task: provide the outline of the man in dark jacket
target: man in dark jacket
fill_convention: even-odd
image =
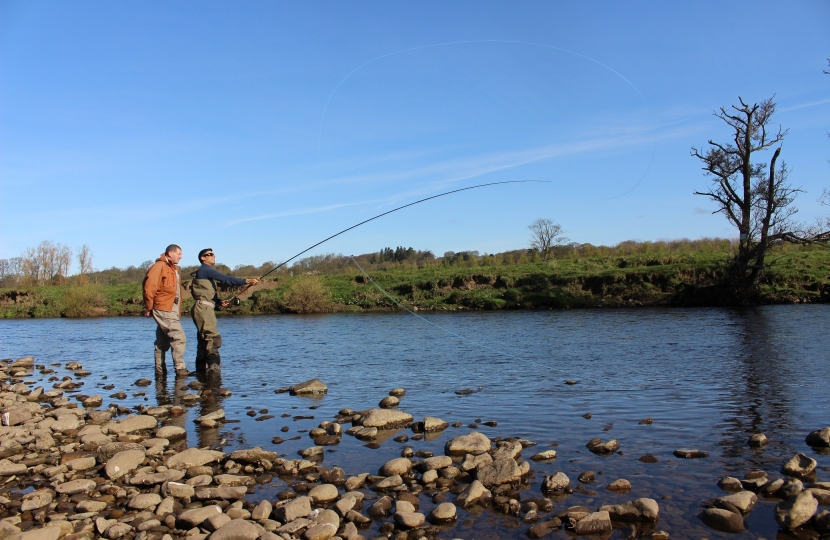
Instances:
[[[208,248],[200,251],[198,256],[202,265],[196,272],[192,274],[191,291],[195,304],[192,310],[192,318],[197,329],[197,348],[196,367],[197,371],[218,371],[220,367],[220,360],[219,349],[221,345],[221,336],[218,331],[216,318],[214,310],[219,307],[226,307],[230,302],[221,300],[218,294],[218,284],[232,287],[258,283],[257,279],[245,279],[224,275],[213,268],[216,258],[213,250]]]

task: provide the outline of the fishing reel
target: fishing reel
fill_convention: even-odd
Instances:
[[[241,300],[237,297],[235,297],[230,300],[230,305],[233,306],[240,306],[241,304]]]

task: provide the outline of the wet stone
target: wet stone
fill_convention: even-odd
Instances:
[[[812,475],[815,471],[817,464],[816,460],[809,457],[802,453],[798,453],[783,465],[781,471],[784,474],[798,478],[806,478]]]
[[[698,518],[707,526],[718,531],[736,533],[745,530],[744,519],[740,514],[732,512],[719,508],[706,508],[699,513]]]

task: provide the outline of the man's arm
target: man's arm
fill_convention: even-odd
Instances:
[[[208,279],[212,279],[227,286],[241,286],[247,284],[248,280],[231,276],[228,276],[219,272],[213,268],[209,266],[203,269],[204,275],[200,276]]]
[[[143,282],[143,296],[145,308],[145,315],[150,316],[146,314],[151,312],[154,306],[154,299],[158,290],[158,286],[162,269],[160,263],[154,263],[148,270]]]

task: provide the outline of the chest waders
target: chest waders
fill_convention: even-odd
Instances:
[[[218,332],[214,299],[217,295],[216,283],[210,279],[194,279],[191,283],[191,293],[195,302],[192,311],[192,318],[197,330],[197,348],[196,367],[197,371],[201,371],[218,369],[220,365],[219,349],[222,345],[221,336]]]

